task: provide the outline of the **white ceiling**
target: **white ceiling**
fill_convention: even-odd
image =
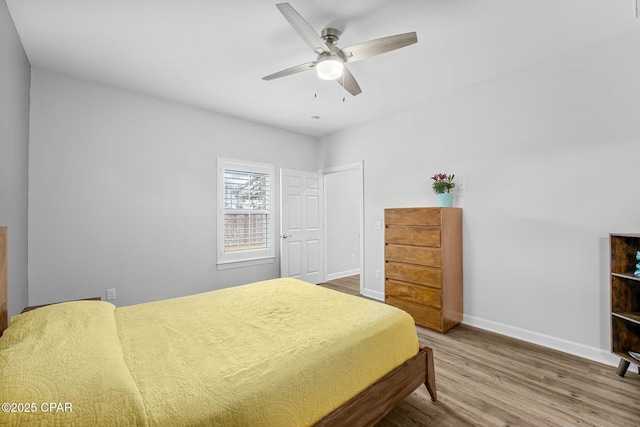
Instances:
[[[279,1],[256,0],[6,0],[31,65],[88,80],[314,136],[322,136],[406,108],[431,98],[551,57],[640,27],[640,20],[635,15],[636,0],[289,0],[291,4],[318,32],[328,25],[344,31],[338,46],[344,47],[371,39],[412,31],[418,33],[418,43],[399,50],[348,65],[364,92],[356,97],[345,94],[337,83],[322,81],[311,71],[271,81],[263,81],[261,77],[288,67],[314,60],[315,55],[290,26],[274,5]]]

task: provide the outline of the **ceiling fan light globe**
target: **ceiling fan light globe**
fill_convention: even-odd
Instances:
[[[335,80],[341,77],[343,73],[344,64],[338,59],[329,57],[318,62],[316,66],[317,75],[322,79],[327,80]]]

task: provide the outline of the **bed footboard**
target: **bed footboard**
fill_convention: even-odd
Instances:
[[[424,346],[417,354],[340,407],[324,417],[315,426],[347,425],[352,426],[370,426],[374,425],[424,382],[433,402],[437,399],[436,393],[435,374],[432,349]]]

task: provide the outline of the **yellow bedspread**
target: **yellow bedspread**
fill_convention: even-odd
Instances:
[[[124,361],[122,349],[117,335],[113,304],[96,301],[82,301],[44,307],[12,318],[11,325],[0,339],[0,425],[49,426],[79,425],[84,426],[147,425],[143,401]]]
[[[86,354],[74,362],[36,358],[36,367],[10,360],[11,372],[20,385],[13,386],[2,371],[0,394],[4,400],[45,401],[61,399],[73,403],[74,414],[54,414],[58,424],[97,425],[96,421],[121,420],[121,425],[196,426],[303,426],[312,424],[418,352],[418,344],[413,320],[409,315],[390,306],[343,294],[292,279],[277,279],[186,297],[114,309],[107,303],[74,303],[104,307],[99,311],[112,311],[109,320],[88,320],[87,328],[97,322],[96,328],[63,333],[65,341],[81,342],[68,354]],[[10,339],[0,338],[0,364],[13,356],[5,351],[17,339],[8,333],[26,319],[27,314],[16,317],[7,332]],[[67,372],[85,372],[78,381],[66,382]],[[84,336],[99,334],[99,343],[88,345]],[[12,414],[0,413],[0,424],[15,420]],[[34,371],[46,373],[44,381],[31,381]],[[44,352],[41,344],[33,344],[48,333],[38,332],[40,337],[31,339],[33,345]],[[14,357],[32,352],[27,349],[15,349]],[[19,414],[22,421],[32,415],[45,416],[41,414]],[[93,419],[75,417],[81,414],[93,414]],[[91,360],[99,354],[110,360]],[[23,334],[37,333],[30,329]]]

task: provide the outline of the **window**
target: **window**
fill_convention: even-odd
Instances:
[[[217,261],[219,268],[229,268],[268,262],[273,262],[275,257],[274,244],[274,217],[272,207],[272,189],[274,170],[273,165],[245,162],[218,158],[218,257]]]

